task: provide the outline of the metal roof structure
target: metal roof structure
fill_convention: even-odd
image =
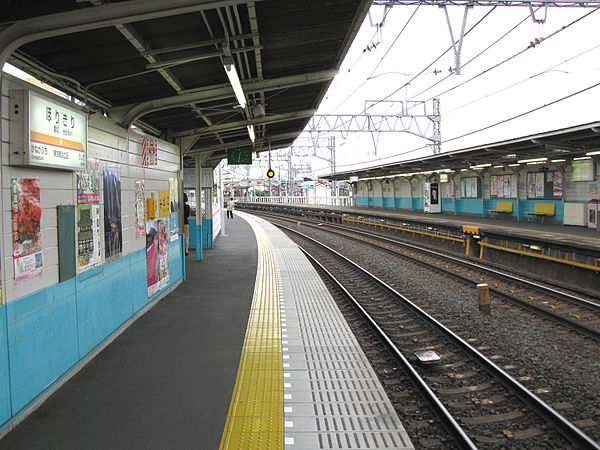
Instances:
[[[7,61],[85,103],[92,111],[104,114],[126,127],[133,125],[170,141],[179,139],[186,153],[185,166],[194,166],[194,155],[200,153],[203,166],[215,166],[226,154],[227,149],[252,147],[254,152],[288,147],[301,132],[317,108],[342,62],[371,4],[370,0],[85,0],[32,0],[24,2],[0,0],[2,15],[0,26],[0,66]],[[246,107],[240,107],[224,68],[227,62],[234,64],[247,100]],[[252,143],[248,130],[249,124],[254,127],[256,139]]]
[[[486,164],[493,166],[516,164],[520,161],[529,159],[546,158],[549,164],[553,160],[564,160],[568,162],[574,158],[585,157],[587,153],[600,150],[600,121],[587,124],[541,133],[449,152],[382,165],[324,175],[318,178],[340,181],[348,181],[350,176],[357,176],[361,179],[390,177],[429,172],[448,170],[456,171]]]

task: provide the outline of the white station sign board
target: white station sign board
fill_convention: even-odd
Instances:
[[[17,165],[37,166],[62,169],[81,170],[86,168],[87,140],[87,115],[74,107],[69,106],[28,90],[11,90],[10,119],[10,141],[11,145],[10,164]]]

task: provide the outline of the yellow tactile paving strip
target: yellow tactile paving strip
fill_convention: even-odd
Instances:
[[[253,220],[247,216],[238,213],[252,226],[258,245],[258,260],[256,281],[251,309],[236,381],[221,442],[220,449],[284,449],[283,376],[279,298],[275,261],[270,241],[263,229]]]

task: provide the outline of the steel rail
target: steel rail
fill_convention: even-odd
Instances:
[[[510,280],[519,282],[529,287],[535,287],[555,295],[563,296],[575,303],[594,310],[600,313],[600,305],[573,295],[500,271],[483,266],[429,249],[389,238],[376,234],[370,234],[364,231],[328,223],[319,225],[318,229],[323,229],[322,225],[343,231],[348,231],[371,238],[376,237],[391,244],[403,246],[449,260],[457,264],[463,264],[486,272],[505,277]],[[600,331],[538,305],[528,302],[494,287],[489,287],[490,291],[517,306],[533,313],[541,315],[554,322],[595,340],[600,342]],[[429,265],[421,260],[355,237],[340,233],[344,236],[399,256],[407,258],[465,282],[472,282],[474,281],[460,274],[440,267]],[[282,220],[297,221],[289,218],[262,213],[262,215],[275,217]],[[315,222],[303,219],[308,223],[314,226]]]
[[[406,297],[356,263],[324,244],[304,234],[283,225],[277,224],[275,225],[301,237],[323,248],[371,279],[401,301],[437,330],[448,337],[486,368],[488,372],[497,377],[502,383],[515,391],[519,397],[542,417],[554,426],[559,433],[573,444],[586,448],[600,450],[600,446],[579,429],[506,372],[496,364],[453,332]]]

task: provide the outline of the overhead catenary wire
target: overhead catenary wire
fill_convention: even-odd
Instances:
[[[600,86],[600,82],[599,82],[557,99],[516,115],[499,121],[494,123],[442,141],[441,143],[443,144],[458,140],[490,129],[499,126],[543,109],[569,99]],[[421,150],[427,149],[428,145],[425,145],[392,155],[388,157],[380,158],[379,159],[344,165],[338,165],[338,168],[361,164],[376,163],[381,163],[383,160],[395,158]]]
[[[444,112],[446,116],[456,111],[490,97],[524,83],[532,79],[542,75],[553,71],[557,68],[566,63],[574,60],[579,57],[584,55],[600,47],[600,43],[594,46],[556,64],[544,70],[519,81],[511,84],[510,85],[479,98]]]
[[[434,98],[438,98],[482,76],[510,61],[516,58],[531,49],[559,34],[561,32],[567,29],[597,11],[597,8],[591,11],[546,36],[531,42],[527,47],[503,60],[484,70],[478,74],[464,81],[433,96],[425,101],[429,101]]]

